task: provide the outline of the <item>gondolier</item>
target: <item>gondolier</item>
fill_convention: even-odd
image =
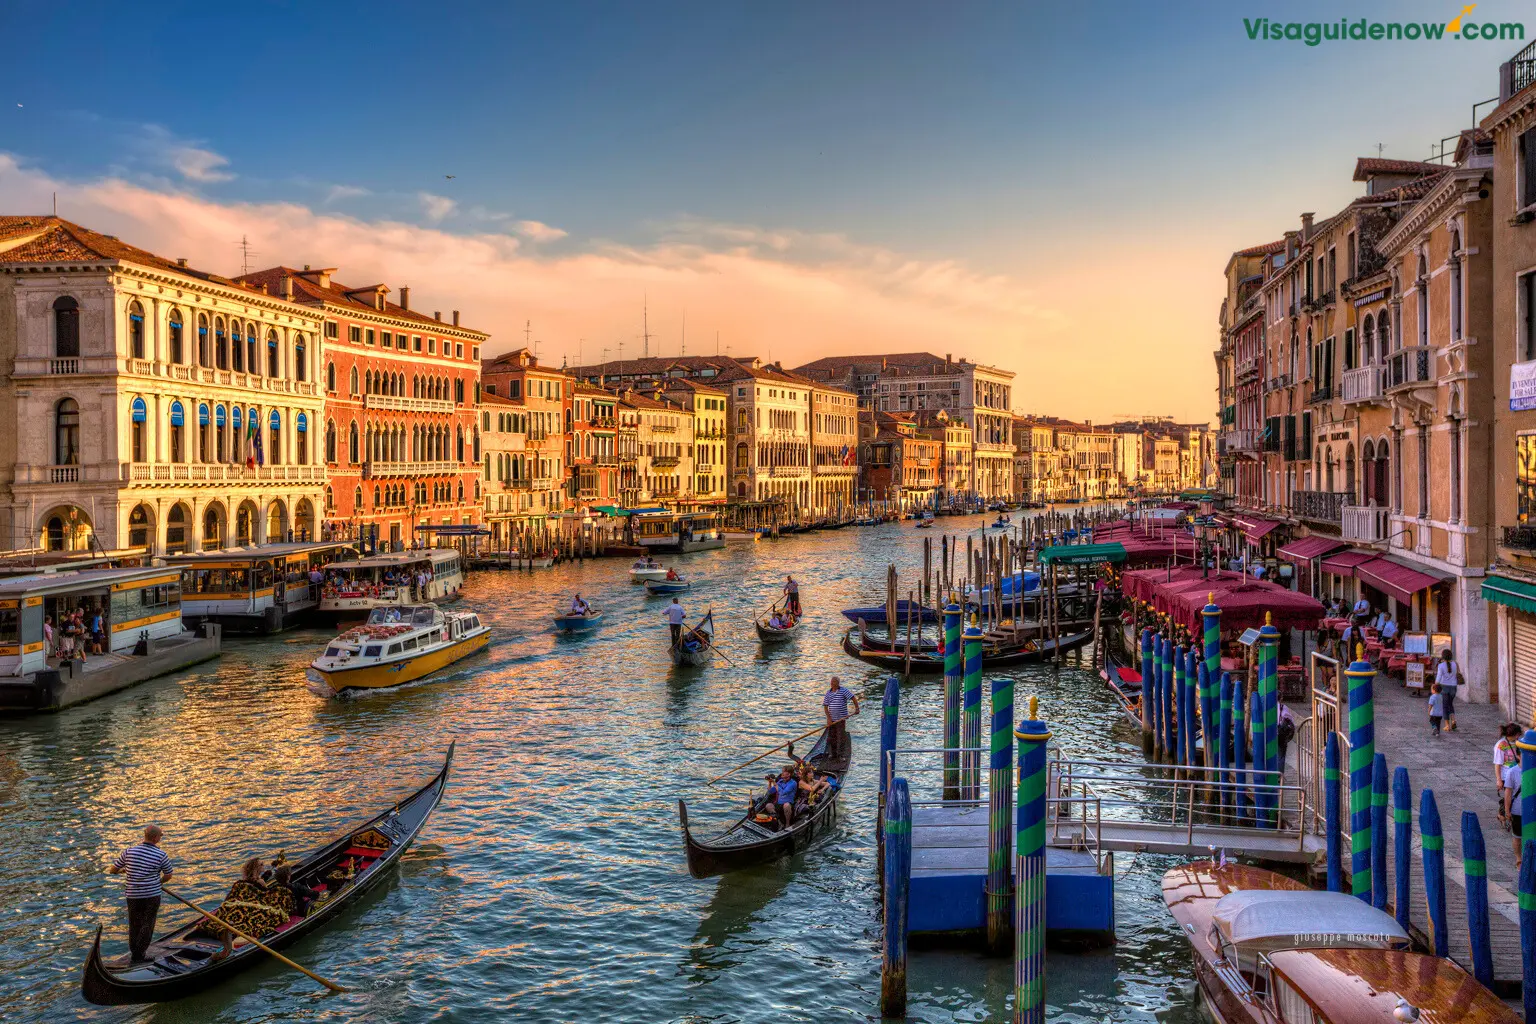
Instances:
[[[672,602],[666,609],[664,614],[670,628],[672,648],[678,647],[682,641],[683,624],[686,618],[686,612],[680,604],[678,598],[674,597]]]
[[[125,891],[128,919],[128,933],[131,961],[135,964],[147,962],[146,953],[151,943],[162,895],[162,885],[172,877],[172,867],[169,858],[159,846],[163,831],[155,825],[145,827],[143,842],[123,851],[109,870],[111,874],[128,874]]]
[[[849,716],[848,703],[852,701],[854,714],[859,713],[860,705],[858,696],[852,691],[842,686],[839,677],[834,675],[830,678],[829,687],[823,702],[827,723],[828,749],[835,755],[844,750],[848,743],[846,721]]]
[[[792,575],[787,575],[784,591],[790,613],[797,618],[801,615],[802,611],[800,604],[798,583],[794,579]]]

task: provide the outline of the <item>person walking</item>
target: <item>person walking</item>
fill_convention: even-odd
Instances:
[[[1432,738],[1440,738],[1444,714],[1445,699],[1442,686],[1437,682],[1431,684],[1430,693],[1428,700],[1428,710]]]
[[[1444,718],[1449,731],[1456,731],[1455,704],[1458,688],[1464,680],[1458,664],[1453,658],[1450,648],[1444,648],[1441,653],[1441,658],[1435,669],[1435,681],[1438,685],[1444,699]]]
[[[669,625],[671,636],[671,647],[676,648],[681,644],[683,629],[683,624],[686,618],[686,612],[680,604],[679,599],[674,596],[672,603],[665,609],[665,618]]]
[[[163,883],[171,879],[172,863],[159,845],[162,835],[161,829],[153,824],[145,828],[142,842],[123,851],[109,870],[112,875],[127,873],[125,896],[128,919],[128,937],[132,964],[147,963],[146,954],[152,940],[163,889]]]
[[[1500,737],[1494,745],[1492,758],[1501,818],[1505,818],[1505,773],[1508,768],[1519,765],[1520,757],[1516,744],[1522,733],[1520,726],[1514,723],[1507,723],[1500,728]]]
[[[829,688],[824,698],[824,712],[826,716],[828,741],[827,748],[829,756],[836,758],[840,757],[848,738],[846,727],[846,721],[849,716],[848,704],[851,700],[853,704],[853,715],[860,711],[860,702],[857,694],[841,685],[840,677],[833,675],[830,680]]]

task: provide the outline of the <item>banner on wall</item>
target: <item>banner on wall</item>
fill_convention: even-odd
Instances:
[[[1536,409],[1536,361],[1512,363],[1510,373],[1510,397],[1509,406],[1512,411],[1518,411]]]

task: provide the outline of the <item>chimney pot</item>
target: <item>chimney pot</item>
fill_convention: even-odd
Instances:
[[[282,297],[291,301],[294,295],[293,281],[291,276],[284,275],[281,280]]]
[[[187,258],[181,257],[183,258],[177,258],[177,263],[178,267],[186,268],[187,264]]]
[[[307,272],[311,270],[311,265],[307,264],[305,264],[303,269]]]
[[[441,311],[434,311],[433,316],[434,320],[441,321],[442,317]]]
[[[458,310],[452,310],[452,324],[457,327],[460,321],[460,315]]]
[[[402,286],[400,289],[400,298],[399,303],[402,309],[407,311],[409,310],[410,290],[409,286]]]

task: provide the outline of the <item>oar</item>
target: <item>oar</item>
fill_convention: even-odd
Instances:
[[[756,757],[733,768],[721,776],[705,784],[711,786],[747,766],[757,762],[786,747],[800,740],[815,734],[824,730],[827,726],[821,725],[806,732],[761,754]]]
[[[346,993],[347,989],[312,972],[228,922],[219,918],[176,893],[168,888],[162,887],[163,892],[201,914],[222,928],[227,929],[266,952],[283,963],[297,970],[325,986],[333,992]]]

